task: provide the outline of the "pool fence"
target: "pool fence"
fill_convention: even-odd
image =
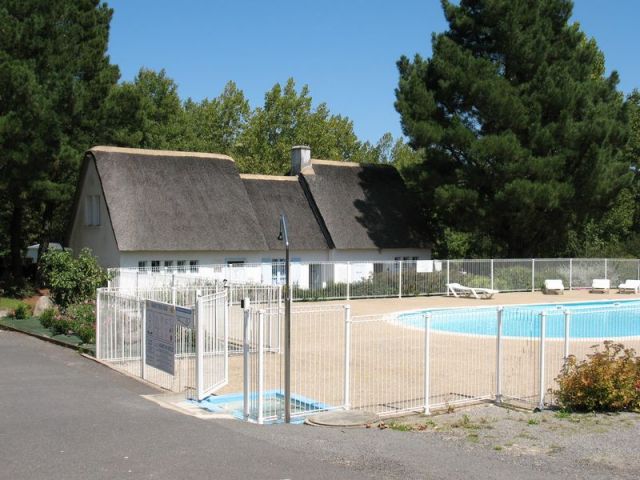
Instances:
[[[640,305],[622,302],[614,303],[594,303],[587,305],[544,306],[537,309],[522,305],[451,308],[389,314],[353,316],[349,304],[297,303],[292,306],[291,333],[291,396],[293,418],[331,409],[367,410],[383,417],[412,412],[428,413],[467,404],[488,401],[534,409],[553,404],[557,378],[569,354],[584,360],[594,346],[610,340],[640,351]],[[137,296],[125,289],[106,288],[98,290],[97,357],[110,366],[174,392],[183,392],[196,402],[211,393],[243,393],[242,418],[260,424],[284,419],[284,367],[283,336],[284,311],[281,285],[235,285],[227,282],[208,285],[208,290],[188,285],[138,290]],[[159,308],[157,304],[193,312],[193,322],[176,323],[172,339],[173,373],[149,360],[149,308]]]
[[[490,288],[505,292],[541,290],[546,279],[560,279],[568,290],[589,288],[594,278],[610,279],[612,285],[618,285],[628,279],[640,280],[640,259],[593,259],[564,258],[560,259],[467,259],[334,262],[291,262],[292,297],[294,301],[347,300],[359,298],[398,297],[447,294],[447,283],[457,283],[471,287]],[[268,263],[141,268],[115,268],[109,270],[109,287],[135,291],[154,288],[202,286],[226,281],[231,284],[283,285],[284,281],[284,263]]]

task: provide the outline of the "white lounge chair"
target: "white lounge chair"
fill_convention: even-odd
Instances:
[[[640,280],[627,279],[626,281],[618,286],[619,293],[636,293],[636,294],[640,292]]]
[[[561,279],[547,279],[544,283],[544,293],[551,293],[564,294],[565,288]]]
[[[608,279],[593,279],[592,284],[592,286],[590,292],[594,293],[596,292],[605,293],[609,293],[610,289],[610,280]]]
[[[450,292],[454,297],[464,296],[468,297],[472,296],[478,299],[488,299],[492,298],[494,294],[498,293],[500,291],[486,288],[472,287],[467,287],[462,285],[458,283],[446,283],[447,289],[447,296]]]

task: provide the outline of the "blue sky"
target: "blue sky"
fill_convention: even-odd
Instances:
[[[308,84],[315,103],[326,102],[332,112],[349,116],[360,139],[376,142],[387,130],[397,137],[401,132],[399,117],[393,106],[397,75],[395,63],[402,54],[430,56],[430,33],[444,31],[446,27],[439,0],[345,0],[341,1],[239,0],[106,0],[115,11],[111,26],[109,51],[112,61],[120,66],[123,80],[131,80],[141,67],[165,70],[178,84],[181,97],[199,99],[218,96],[227,80],[235,80],[253,106],[262,105],[264,93],[277,82],[283,83],[292,76],[299,86]],[[637,52],[637,23],[640,18],[640,1],[636,0],[575,0],[574,18],[590,38],[594,36],[605,54],[607,71],[617,69],[621,78],[620,89],[627,93],[640,85],[640,64]]]

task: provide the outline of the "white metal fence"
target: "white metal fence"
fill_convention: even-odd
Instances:
[[[349,305],[295,304],[292,308],[291,339],[292,417],[329,409],[363,409],[387,417],[409,411],[424,411],[486,400],[514,403],[533,408],[552,403],[556,379],[569,353],[584,359],[592,345],[613,340],[640,351],[640,304],[620,302],[616,304],[533,308],[529,306],[458,308],[380,315],[352,316]],[[281,286],[217,283],[210,285],[139,289],[137,297],[126,289],[102,289],[98,290],[97,357],[112,366],[173,391],[186,390],[199,399],[228,382],[227,391],[244,393],[243,417],[262,424],[284,417],[283,304]],[[145,303],[148,299],[169,303],[179,301],[196,312],[195,329],[177,325],[175,335],[175,372],[174,376],[145,364]],[[607,262],[608,269],[624,270]],[[584,271],[593,264],[578,267]]]
[[[491,288],[503,291],[533,291],[541,289],[545,279],[562,279],[567,289],[589,288],[594,278],[609,278],[613,286],[628,279],[640,279],[640,259],[454,259],[450,260],[332,262],[309,263],[305,262],[293,262],[291,267],[292,299],[296,301],[408,296],[446,294],[446,283],[460,283],[467,286]],[[110,286],[133,291],[163,287],[205,287],[226,282],[232,284],[283,285],[284,265],[277,263],[248,264],[199,266],[196,271],[186,271],[183,267],[163,268],[159,270],[126,268],[110,269]]]

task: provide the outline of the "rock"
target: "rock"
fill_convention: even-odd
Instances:
[[[46,310],[55,306],[48,296],[41,296],[38,300],[34,308],[33,312],[33,316],[38,316],[42,314]]]

